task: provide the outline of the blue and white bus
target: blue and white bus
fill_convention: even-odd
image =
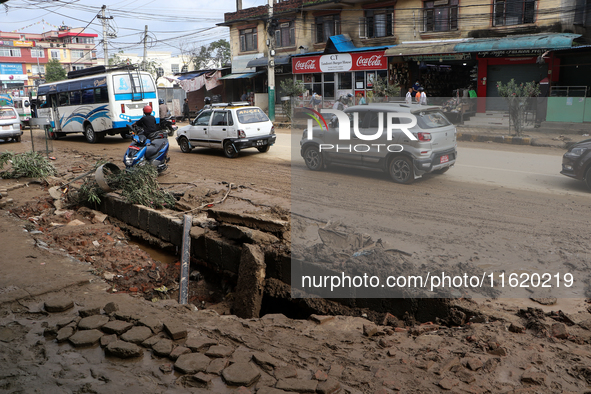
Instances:
[[[139,70],[133,66],[107,68],[103,65],[68,73],[68,80],[42,84],[38,87],[37,106],[37,118],[45,117],[49,118],[51,126],[46,129],[50,138],[56,139],[69,133],[84,133],[86,140],[91,143],[99,142],[107,135],[121,134],[124,138],[127,134],[127,125],[137,120],[143,116],[143,106],[150,105],[153,109],[152,113],[159,123],[157,89],[151,74]]]

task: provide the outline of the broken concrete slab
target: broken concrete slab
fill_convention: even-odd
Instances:
[[[110,321],[100,328],[106,333],[111,334],[115,334],[120,335],[126,332],[132,328],[133,324],[131,323],[119,320],[112,320],[114,321]]]
[[[177,321],[164,322],[164,328],[168,335],[174,340],[185,338],[187,335],[187,331],[186,327],[181,321]]]
[[[78,331],[68,338],[68,339],[75,347],[92,346],[98,343],[100,339],[104,334],[100,331],[95,329],[85,330]]]
[[[153,335],[152,331],[148,327],[142,326],[135,326],[120,336],[121,339],[127,342],[131,342],[133,343],[140,344],[147,339]]]
[[[197,352],[201,350],[202,349],[210,347],[218,344],[219,343],[206,337],[200,336],[196,337],[192,337],[187,339],[185,343],[185,346],[191,349],[192,351]]]
[[[227,368],[222,371],[222,376],[226,382],[230,385],[239,386],[243,386],[247,387],[251,385],[257,381],[260,377],[260,373],[252,364],[248,363],[243,363],[239,362],[231,365]]]
[[[112,356],[122,358],[132,358],[139,357],[144,354],[141,348],[135,344],[119,340],[117,340],[108,344],[105,349],[106,353]]]
[[[102,315],[91,315],[93,316],[86,317],[80,320],[78,324],[78,330],[87,330],[98,329],[100,328],[109,322],[109,317]]]
[[[74,303],[71,299],[62,297],[56,297],[45,301],[44,307],[47,312],[54,313],[62,312],[67,310],[73,308]]]
[[[264,244],[270,244],[280,242],[280,239],[273,235],[254,229],[242,226],[222,224],[217,227],[220,234],[229,239],[247,243]]]
[[[207,368],[211,361],[210,358],[200,353],[188,353],[180,356],[176,361],[174,365],[175,369],[182,373],[189,374],[194,374],[198,372],[204,372]]]
[[[281,220],[266,216],[232,212],[215,209],[209,209],[207,212],[208,217],[217,220],[218,222],[243,226],[263,231],[277,234],[281,234],[284,232],[289,230],[290,226],[289,221]]]
[[[233,306],[233,312],[238,316],[242,318],[252,318],[259,317],[265,285],[266,267],[263,251],[256,245],[246,244],[243,245],[238,276],[238,282],[236,288],[236,294]]]

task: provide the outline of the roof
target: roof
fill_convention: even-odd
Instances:
[[[236,73],[228,74],[220,78],[219,79],[219,80],[230,79],[236,79],[251,78],[255,76],[267,72],[263,70],[263,71],[254,72],[248,73]]]
[[[268,64],[268,58],[266,57],[261,57],[249,61],[246,67],[250,68],[251,67],[261,67],[265,66],[265,68]],[[278,56],[274,57],[275,64],[278,65],[282,65],[289,64],[290,59],[290,55],[285,55],[287,56]]]
[[[180,81],[183,80],[189,80],[202,75],[206,73],[209,73],[216,70],[201,70],[199,71],[187,73],[180,75],[175,75],[176,79]]]
[[[324,54],[342,53],[364,51],[379,50],[383,50],[391,47],[393,45],[388,45],[365,47],[359,47],[355,46],[349,36],[345,34],[342,34],[329,37],[325,47]]]
[[[482,52],[508,50],[533,49],[562,49],[572,47],[573,40],[582,36],[580,34],[564,33],[547,33],[541,34],[518,35],[499,38],[484,38],[469,40],[471,41],[456,44],[455,48],[455,52]]]

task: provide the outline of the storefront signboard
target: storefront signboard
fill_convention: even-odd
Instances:
[[[23,72],[23,68],[22,64],[18,63],[0,63],[0,74],[24,74]]]
[[[501,50],[495,51],[479,52],[478,55],[479,58],[496,58],[505,57],[526,56],[534,56],[532,55],[539,56],[545,51],[541,49],[517,49],[515,50]]]
[[[292,70],[294,74],[310,73],[360,71],[383,70],[387,70],[387,59],[384,55],[384,51],[376,52],[352,53],[343,53],[327,55],[323,55],[300,57],[294,57],[292,60]]]
[[[452,54],[433,54],[423,55],[403,56],[403,60],[408,61],[437,61],[442,60],[440,61],[461,60],[468,60],[472,58],[471,53],[454,53]]]
[[[32,41],[13,41],[13,45],[16,47],[31,47],[35,46],[35,43]]]

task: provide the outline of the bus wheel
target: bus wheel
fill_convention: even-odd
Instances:
[[[84,134],[87,141],[87,142],[91,143],[95,143],[99,142],[104,138],[104,134],[95,132],[91,124],[89,123],[85,126],[84,131],[85,129]]]

